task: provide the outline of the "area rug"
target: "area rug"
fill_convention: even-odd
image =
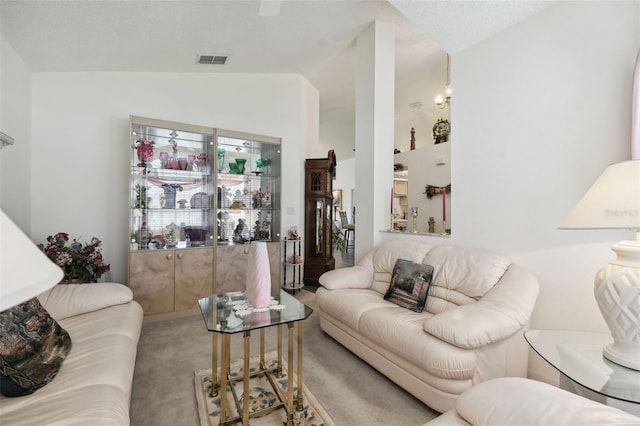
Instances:
[[[211,369],[195,370],[195,389],[201,426],[217,426],[219,422],[220,396],[213,397],[209,396],[212,383],[211,376]],[[303,410],[296,411],[294,401],[295,426],[335,426],[329,415],[317,400],[303,383]],[[250,393],[250,412],[272,406],[279,402],[266,376],[251,378]],[[260,426],[282,425],[286,423],[286,414],[284,409],[278,409],[264,416],[251,419],[251,425]],[[283,376],[275,380],[281,399],[286,400],[286,392],[289,381],[286,371],[287,365],[283,359]],[[227,394],[228,404],[227,402],[228,411],[227,418],[238,416],[232,393],[228,388]],[[231,363],[231,377],[241,377],[243,373],[243,359]],[[276,352],[265,354],[265,364],[268,369],[276,365]],[[256,371],[259,367],[259,356],[250,358],[250,371]],[[235,384],[238,397],[242,402],[243,382]],[[294,385],[294,399],[297,391],[297,386]],[[294,373],[293,384],[297,383],[296,377]]]

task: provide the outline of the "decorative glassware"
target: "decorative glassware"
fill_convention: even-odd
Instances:
[[[141,162],[137,164],[140,167],[147,167],[147,162],[151,162],[153,157],[153,146],[156,142],[147,140],[143,137],[136,141],[136,147],[138,159]]]
[[[238,166],[238,164],[234,162],[235,163],[229,163],[229,173],[232,174],[238,174],[237,168]]]
[[[171,209],[175,208],[176,200],[176,191],[182,191],[183,189],[181,185],[177,184],[161,184],[164,191],[165,199],[165,208]]]
[[[198,166],[198,170],[204,172],[204,173],[208,173],[207,154],[203,153],[202,153],[198,155],[198,157],[196,161]],[[221,165],[224,166],[224,164]]]
[[[222,173],[224,166],[225,154],[226,152],[224,148],[218,148],[217,153],[218,163],[218,173]]]
[[[245,168],[246,159],[239,158],[235,160],[237,165],[237,174],[244,174]]]
[[[187,158],[183,157],[179,157],[178,160],[179,171],[180,170],[188,170],[188,162]]]
[[[160,152],[159,157],[161,165],[161,168],[165,169],[169,168],[168,166],[169,160],[169,156],[168,152]]]

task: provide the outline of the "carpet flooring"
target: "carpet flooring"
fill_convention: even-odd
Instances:
[[[389,380],[323,332],[320,328],[317,314],[313,313],[304,323],[304,383],[322,405],[338,426],[379,425],[421,425],[439,415]],[[209,366],[211,362],[211,335],[206,329],[200,313],[195,313],[187,317],[154,322],[145,322],[141,333],[134,376],[131,403],[131,426],[199,426],[199,419],[194,386],[194,371]],[[242,358],[242,336],[232,339],[231,360]],[[314,309],[314,293],[303,290],[296,293],[295,297]],[[275,350],[276,334],[274,329],[266,329],[266,351]],[[252,355],[259,346],[259,333],[253,333],[251,339]]]

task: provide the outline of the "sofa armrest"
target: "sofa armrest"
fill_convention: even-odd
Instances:
[[[478,348],[504,339],[514,334],[528,323],[536,301],[539,289],[538,281],[531,273],[516,265],[511,265],[497,284],[478,301],[447,310],[425,320],[423,324],[423,329],[430,334],[453,345],[463,348]]]
[[[116,283],[96,283],[92,284],[60,284],[45,292],[38,297],[41,303],[44,307],[54,319],[59,320],[112,306],[130,302],[133,298],[132,292],[127,286]]]
[[[319,284],[328,289],[364,288],[371,288],[373,281],[373,270],[367,268],[359,264],[351,267],[336,269],[326,272],[319,277]]]
[[[571,425],[640,425],[640,418],[616,408],[593,401],[545,383],[523,378],[506,377],[489,380],[476,385],[462,393],[456,403],[454,415],[448,413],[423,426],[457,426],[461,424],[482,425],[554,425],[558,426]]]

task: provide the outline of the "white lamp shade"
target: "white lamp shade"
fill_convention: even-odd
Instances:
[[[640,160],[630,160],[608,166],[579,202],[559,228],[564,229],[612,229],[617,228],[640,229]]]
[[[0,311],[3,311],[39,295],[59,283],[63,276],[63,271],[44,254],[7,216],[4,212],[0,210]]]

